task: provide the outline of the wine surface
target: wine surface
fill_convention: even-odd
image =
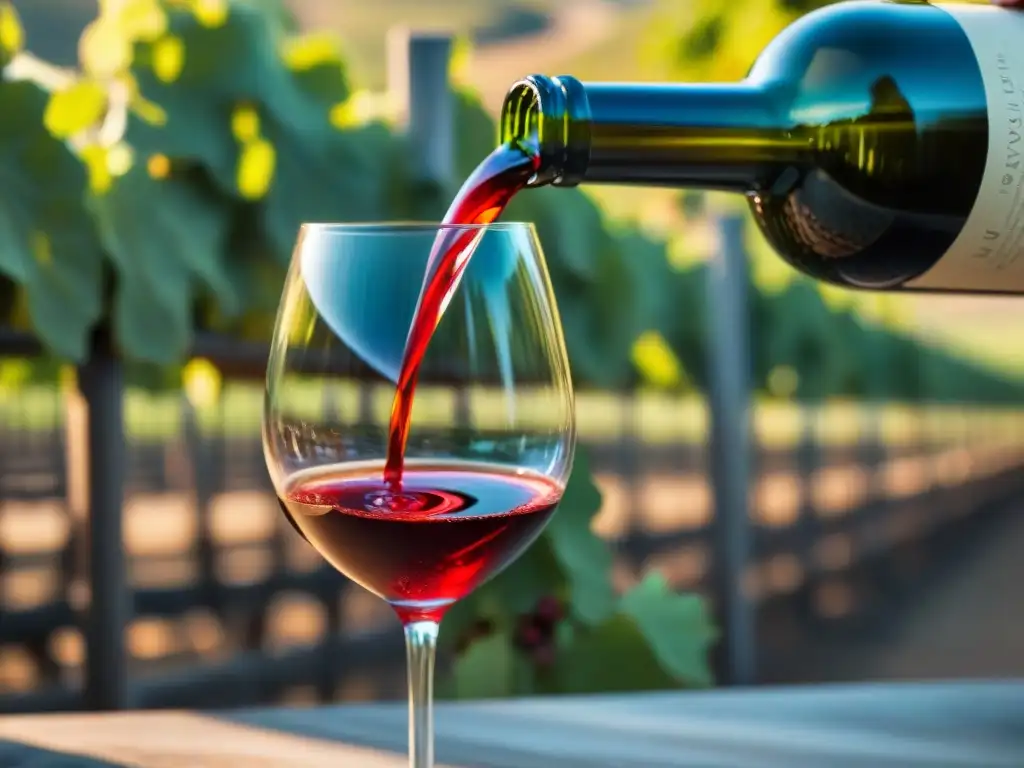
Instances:
[[[381,464],[343,465],[296,476],[281,494],[281,505],[295,528],[339,571],[390,603],[403,621],[439,620],[446,609],[513,561],[537,538],[560,500],[563,488],[542,475],[485,464],[411,464],[404,469],[400,491],[382,479]]]
[[[393,489],[401,489],[404,457],[419,370],[430,340],[444,310],[458,286],[462,274],[483,233],[482,229],[445,228],[444,225],[473,225],[488,224],[496,220],[516,192],[525,187],[536,168],[536,155],[523,150],[518,143],[509,143],[496,148],[479,166],[463,185],[447,212],[430,253],[423,285],[406,343],[390,417],[385,479]]]

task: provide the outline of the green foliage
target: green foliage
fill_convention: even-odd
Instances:
[[[837,315],[827,307],[820,293],[811,282],[801,279],[791,283],[778,293],[761,296],[764,305],[759,320],[755,325],[754,332],[765,336],[754,339],[754,347],[764,356],[758,360],[757,372],[762,376],[777,366],[788,366],[800,372],[799,384],[793,395],[802,399],[819,400],[841,391],[841,382],[852,359],[844,345],[837,342]]]
[[[601,495],[593,483],[585,455],[581,453],[577,460],[576,469],[566,489],[566,503],[544,532],[557,565],[566,578],[567,597],[572,608],[571,615],[587,626],[602,622],[611,612],[614,604],[614,594],[610,580],[612,557],[606,543],[590,531],[591,520],[600,508]]]
[[[48,101],[47,93],[30,82],[0,82],[0,164],[0,272],[20,288],[30,323],[58,355],[75,359],[84,356],[89,330],[100,315],[102,306],[102,254],[91,222],[81,203],[86,189],[86,172],[68,148],[41,128]]]
[[[797,277],[776,290],[759,289],[753,280],[748,288],[752,378],[755,388],[777,396],[815,403],[837,397],[906,402],[956,402],[1008,404],[1019,402],[1024,393],[1021,382],[956,357],[877,320],[870,320],[850,308],[831,306],[820,287],[807,278]],[[674,307],[687,307],[689,311],[672,313],[659,330],[695,385],[704,388],[710,318],[706,295],[709,267],[702,263],[681,270],[664,279]],[[796,378],[782,393],[772,384],[773,375],[785,370]]]
[[[196,326],[266,339],[297,230],[303,221],[439,217],[454,191],[411,182],[404,139],[383,122],[361,118],[338,45],[326,38],[290,35],[287,18],[265,12],[256,0],[135,0],[107,5],[83,33],[79,71],[0,84],[0,108],[11,117],[0,126],[0,269],[20,293],[8,304],[26,307],[26,319],[55,354],[75,362],[85,357],[91,328],[107,322],[135,380],[151,386],[180,386],[178,363],[186,358]],[[710,684],[705,651],[712,635],[701,603],[646,583],[621,597],[612,589],[610,550],[589,528],[601,500],[581,454],[560,511],[537,543],[513,566],[452,611],[444,636],[464,638],[451,686],[458,696],[494,696],[531,690],[583,690],[601,681],[587,670],[606,666],[594,656],[610,649],[640,660],[634,685]],[[662,246],[633,231],[612,232],[590,198],[579,192],[546,191],[524,197],[509,215],[536,222],[547,250],[578,380],[616,386],[632,378],[631,347],[636,337],[668,311],[657,297],[660,277],[668,272]],[[567,602],[569,613],[558,636],[559,670],[532,665],[513,643],[517,619],[552,594]],[[466,175],[494,146],[494,123],[471,95],[459,94],[459,172]],[[8,9],[0,4],[0,38],[5,61],[17,54],[20,41]],[[465,633],[485,619],[499,629],[467,645]],[[629,687],[628,663],[606,684]]]
[[[678,77],[693,80],[731,81],[742,78],[750,67],[757,53],[798,14],[778,0],[734,0],[724,3],[719,0],[693,0],[684,4],[665,0],[652,16],[645,34],[647,48],[651,54],[670,64]]]
[[[460,699],[543,693],[574,693],[712,685],[707,651],[715,636],[705,604],[698,597],[674,594],[655,573],[624,594],[616,595],[610,579],[612,556],[607,544],[589,530],[602,499],[592,480],[584,451],[579,451],[574,471],[559,510],[539,540],[514,564],[450,611],[442,626],[442,644],[459,651],[450,679],[441,682],[441,694]],[[541,600],[554,596],[568,607],[552,638],[553,657],[546,664],[522,644],[520,633],[523,619],[531,614]]]
[[[258,0],[135,0],[107,5],[82,35],[80,72],[0,85],[0,101],[14,118],[0,128],[4,202],[0,270],[20,292],[6,305],[25,309],[9,321],[30,323],[55,354],[80,360],[92,325],[109,322],[125,359],[144,365],[177,363],[185,355],[197,326],[253,338],[267,338],[297,228],[307,220],[377,220],[439,217],[454,191],[415,183],[409,177],[405,141],[384,122],[361,115],[338,43],[324,36],[295,36],[288,16]],[[505,218],[533,221],[544,245],[577,383],[620,388],[639,379],[661,387],[703,386],[706,331],[703,267],[676,269],[665,259],[665,245],[628,226],[613,228],[592,199],[581,191],[546,188],[521,195],[511,204]],[[799,372],[798,396],[816,399],[852,392],[858,362],[834,342],[841,324],[813,287],[798,281],[767,295],[751,289],[755,379],[762,384],[780,365]],[[675,19],[701,20],[686,45],[688,58],[719,62],[721,49],[754,19],[772,35],[791,12],[766,3],[771,10],[738,15],[733,6],[674,8]],[[495,123],[473,95],[460,91],[456,101],[457,177],[464,177],[494,145]],[[6,60],[17,54],[23,37],[10,6],[0,3],[0,47]],[[902,390],[922,397],[937,378],[908,374],[900,379]]]
[[[113,321],[123,353],[143,362],[165,362],[186,358],[190,342],[192,294],[200,282],[218,295],[223,312],[238,313],[241,300],[224,264],[227,249],[229,221],[223,199],[211,194],[203,196],[184,179],[171,178],[153,179],[144,167],[136,165],[114,182],[108,191],[91,196],[90,202],[100,237],[118,278],[113,310]]]
[[[339,46],[329,39],[288,35],[288,18],[262,10],[266,3],[217,0],[134,0],[125,4],[107,4],[82,35],[80,72],[55,83],[0,83],[0,101],[20,119],[6,122],[0,151],[13,155],[0,172],[13,177],[5,189],[30,188],[71,207],[80,232],[46,217],[54,203],[21,194],[4,212],[19,219],[3,232],[18,244],[5,249],[4,272],[26,292],[34,329],[57,354],[79,361],[91,325],[109,321],[122,354],[130,361],[167,366],[184,358],[197,321],[213,329],[266,338],[298,226],[308,220],[384,219],[405,213],[395,191],[409,186],[395,170],[404,168],[404,143],[383,124],[353,120],[347,108],[351,91]],[[20,37],[11,31],[11,9],[1,5],[0,40],[13,55]],[[75,243],[91,244],[67,260],[55,251],[73,234]],[[103,274],[109,274],[114,293],[106,306],[100,299]],[[45,151],[52,169],[24,167]],[[54,251],[53,266],[36,252],[47,247]],[[27,155],[25,142],[40,144],[41,150]]]
[[[559,663],[554,674],[558,691],[577,693],[662,689],[680,686],[705,687],[713,683],[707,661],[708,648],[716,636],[711,627],[704,602],[694,595],[679,595],[672,592],[658,573],[652,573],[617,600],[615,613],[591,628],[575,628],[561,636],[559,644]]]
[[[136,381],[175,387],[196,327],[266,340],[296,233],[301,222],[437,218],[454,191],[410,179],[406,141],[384,121],[363,114],[338,43],[322,36],[300,37],[276,0],[134,0],[106,5],[82,35],[78,71],[57,71],[22,54],[23,34],[9,3],[0,4],[0,233],[0,308],[3,322],[33,328],[57,359],[82,361],[92,329],[107,323]],[[620,595],[612,588],[610,551],[590,528],[601,501],[582,453],[558,514],[538,541],[513,566],[451,610],[442,640],[460,652],[447,693],[459,697],[709,685],[707,650],[714,636],[702,601],[674,594],[654,575]],[[577,383],[616,388],[642,381],[667,388],[706,385],[707,266],[678,267],[667,260],[665,245],[633,226],[614,227],[583,191],[546,188],[517,197],[505,217],[535,223],[547,257]],[[1020,387],[834,308],[807,281],[794,281],[770,293],[750,289],[755,381],[765,388],[779,369],[799,371],[795,395],[816,399],[842,394],[1006,401],[1020,396]],[[729,73],[792,13],[776,4],[739,0],[733,4],[674,4],[679,18],[706,19],[675,48],[680,62]],[[495,125],[474,96],[457,94],[457,172],[463,177],[493,148]],[[552,595],[569,608],[553,639],[554,665],[523,652],[519,621]]]
[[[540,666],[517,647],[511,630],[498,629],[475,641],[456,659],[451,680],[441,682],[441,693],[452,698],[469,699],[561,693],[576,694],[705,687],[713,684],[707,660],[708,648],[715,638],[703,601],[694,596],[677,595],[669,591],[659,576],[653,574],[620,598],[613,613],[598,624],[588,626],[573,622],[563,624],[556,640],[553,664]]]
[[[404,142],[384,124],[358,120],[350,98],[352,92],[338,47],[326,39],[289,37],[281,24],[246,3],[233,3],[216,13],[217,3],[134,1],[120,11],[103,13],[83,33],[81,73],[52,93],[45,124],[55,136],[73,139],[92,176],[88,206],[115,288],[108,316],[123,354],[129,359],[164,365],[179,360],[189,345],[195,318],[217,330],[256,336],[266,331],[298,225],[307,220],[371,220],[438,217],[454,189],[425,189],[407,179]],[[577,380],[600,386],[623,386],[634,378],[631,350],[635,338],[656,323],[665,306],[651,292],[665,266],[661,247],[632,232],[612,233],[595,203],[580,191],[542,190],[516,200],[506,217],[534,221],[545,245]],[[464,176],[493,147],[494,123],[473,96],[459,94],[457,171]],[[176,222],[194,220],[197,226],[175,233]],[[124,124],[120,135],[107,130],[111,125]]]

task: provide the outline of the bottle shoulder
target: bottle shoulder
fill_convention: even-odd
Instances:
[[[866,96],[879,81],[895,80],[898,87],[909,98],[942,84],[953,86],[948,101],[958,99],[966,106],[979,107],[974,93],[980,77],[971,45],[961,26],[951,14],[939,7],[915,0],[852,0],[823,7],[801,17],[780,33],[759,55],[747,78],[799,105],[815,99],[833,101],[838,111],[852,111],[859,103],[853,96]]]
[[[981,72],[969,40],[952,15],[932,5],[881,0],[838,3],[807,15],[782,33],[762,54],[752,71],[750,79],[766,91],[776,122],[805,145],[808,166],[824,172],[851,193],[887,207],[962,215],[973,200],[986,156],[988,133],[986,96]],[[947,159],[958,156],[961,164],[951,170]]]

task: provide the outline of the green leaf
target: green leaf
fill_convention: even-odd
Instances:
[[[340,55],[327,55],[321,50],[313,60],[308,56],[294,69],[287,67],[281,53],[286,41],[273,18],[246,4],[232,3],[224,23],[207,27],[189,12],[172,12],[168,36],[180,42],[183,56],[162,54],[160,41],[138,45],[133,70],[143,94],[168,112],[168,128],[176,132],[175,141],[187,147],[193,141],[193,150],[188,156],[201,157],[218,169],[224,160],[194,151],[207,146],[208,136],[200,142],[182,132],[201,129],[204,133],[218,128],[227,131],[232,109],[241,101],[260,106],[265,112],[287,122],[292,132],[315,144],[325,141],[333,130],[329,118],[331,109],[348,98],[350,91]]]
[[[300,25],[290,9],[288,0],[236,0],[236,2],[246,3],[260,12],[278,29],[283,33],[296,34],[300,31]]]
[[[0,2],[0,67],[4,66],[18,53],[22,50],[24,43],[24,33],[16,11],[10,2]]]
[[[114,323],[121,348],[130,358],[164,365],[182,359],[187,352],[192,333],[192,304],[199,281],[212,288],[228,312],[239,311],[239,298],[224,266],[228,224],[227,214],[215,198],[201,194],[197,186],[173,178],[161,180],[151,178],[143,166],[136,164],[127,174],[116,179],[108,192],[93,197],[91,202],[102,240],[117,273],[117,290],[114,307]]]
[[[173,159],[198,163],[207,168],[222,190],[230,194],[236,191],[239,148],[232,135],[230,125],[230,110],[227,106],[213,111],[200,94],[190,95],[187,91],[168,88],[155,99],[151,98],[152,89],[143,90],[143,94],[157,112],[163,111],[160,120],[151,121],[133,113],[129,115],[124,139],[142,155],[161,154]]]
[[[667,289],[665,248],[631,233],[613,235],[596,204],[581,191],[547,188],[530,191],[514,200],[505,217],[535,221],[550,270],[558,302],[574,377],[593,386],[612,388],[626,386],[635,376],[631,358],[632,346],[640,334],[654,326],[668,314],[678,317],[679,312],[671,312],[667,300],[659,298]]]
[[[70,86],[53,93],[47,106],[44,118],[45,127],[56,137],[64,139],[69,138],[97,124],[104,115],[107,107],[107,93],[99,83],[91,80],[79,80]]]
[[[228,16],[218,24],[206,24],[189,11],[171,10],[165,34],[181,39],[185,55],[175,83],[199,93],[230,98],[259,100],[281,86],[288,78],[288,73],[281,64],[278,52],[281,41],[276,28],[265,15],[252,8],[236,3],[227,3]],[[153,66],[153,49],[146,44],[137,50],[137,68],[140,72]]]
[[[383,126],[367,126],[340,132],[330,124],[331,111],[350,94],[345,67],[334,43],[302,39],[286,44],[274,19],[246,4],[231,4],[229,15],[217,26],[205,26],[190,13],[172,12],[169,34],[183,43],[184,58],[173,79],[160,76],[159,44],[138,45],[133,70],[144,97],[162,109],[167,116],[163,126],[136,119],[130,121],[127,139],[141,151],[201,163],[225,193],[241,199],[260,201],[260,230],[267,238],[270,252],[283,263],[289,259],[300,224],[312,220],[386,219],[388,159],[397,143]]]
[[[830,311],[814,283],[806,278],[792,281],[781,293],[767,295],[767,321],[754,329],[759,336],[753,340],[763,351],[768,368],[784,365],[794,368],[800,376],[797,394],[801,398],[818,399],[837,394],[846,368],[850,361],[849,350],[838,341],[837,313]]]
[[[596,627],[576,631],[560,645],[555,669],[555,691],[566,694],[579,694],[657,690],[678,688],[679,684],[661,665],[637,626],[629,617],[615,614]]]
[[[93,226],[82,205],[87,179],[84,167],[68,148],[41,127],[49,96],[35,84],[27,82],[0,83],[0,168],[0,270],[26,291],[30,320],[42,340],[59,356],[78,361],[84,358],[90,333],[102,310],[102,254]]]
[[[538,210],[534,211],[532,217],[537,226],[539,236],[547,254],[552,254],[560,266],[578,278],[592,281],[599,276],[600,264],[595,262],[611,244],[612,239],[607,223],[595,201],[580,189],[552,189],[545,190],[545,196],[551,198],[547,203],[539,197],[535,197]]]
[[[673,593],[660,573],[653,572],[621,598],[619,607],[622,614],[632,619],[663,668],[679,681],[698,686],[710,686],[713,681],[708,659],[709,648],[716,636],[704,601],[696,595]]]
[[[291,72],[304,91],[321,99],[327,104],[344,102],[350,95],[347,67],[341,56],[341,46],[334,37],[323,33],[314,33],[287,39],[282,47],[282,58],[285,65]]]
[[[567,341],[574,370],[580,372],[587,381],[597,386],[619,389],[631,383],[634,373],[631,360],[632,346],[642,330],[640,326],[648,307],[653,307],[657,300],[649,294],[641,293],[639,284],[627,265],[632,255],[623,251],[614,240],[607,240],[599,252],[591,254],[596,269],[595,274],[583,286],[579,294],[579,306],[575,320],[567,326]]]
[[[413,163],[411,157],[412,148],[406,136],[390,134],[390,139],[382,145],[377,161],[384,191],[385,217],[390,220],[423,221],[439,221],[443,216],[455,193],[453,189],[432,180],[410,178],[409,170]]]
[[[561,503],[544,534],[551,546],[554,556],[565,572],[568,581],[572,615],[588,625],[601,622],[612,612],[614,605],[614,592],[611,580],[612,554],[607,544],[591,530],[591,522],[601,506],[601,495],[593,481],[585,451],[577,449],[574,468]]]
[[[703,263],[676,271],[664,281],[670,305],[676,307],[688,307],[686,312],[676,312],[665,321],[663,333],[673,350],[681,361],[689,379],[697,386],[703,388],[707,381],[707,342],[709,330],[709,313],[707,302],[708,267]]]
[[[271,336],[287,268],[270,249],[263,234],[256,206],[247,206],[233,214],[224,267],[230,284],[237,293],[241,310],[238,314],[231,313],[211,296],[202,296],[197,309],[197,316],[200,327],[249,340],[266,342]]]
[[[206,26],[190,11],[172,10],[167,34],[152,42],[141,42],[135,45],[131,70],[143,98],[160,109],[166,118],[155,123],[132,116],[125,137],[141,154],[162,153],[172,158],[199,162],[208,168],[224,192],[235,193],[240,149],[231,132],[231,116],[239,103],[257,105],[272,99],[273,109],[292,110],[291,116],[298,124],[309,123],[308,108],[302,109],[300,90],[277,56],[278,41],[271,23],[250,7],[231,5],[229,14],[221,25]],[[326,117],[320,130],[326,133]]]
[[[668,287],[677,275],[668,259],[666,242],[650,238],[634,227],[628,227],[616,237],[616,247],[633,289],[634,296],[638,299],[632,308],[630,333],[635,337],[645,332],[664,328],[669,323],[679,320],[679,305],[672,300],[672,294]]]
[[[382,157],[386,157],[393,138],[383,125],[371,125],[361,129],[334,133],[329,142],[319,147],[306,142],[288,126],[273,119],[264,118],[265,136],[275,147],[277,160],[273,182],[260,204],[267,236],[273,250],[285,261],[290,256],[300,224],[310,221],[344,221],[377,220],[386,218],[386,179],[380,166]]]
[[[454,694],[458,699],[489,699],[506,697],[512,692],[514,683],[514,652],[510,634],[503,632],[497,632],[475,642],[456,660],[453,668]]]

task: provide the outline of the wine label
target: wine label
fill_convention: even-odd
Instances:
[[[983,292],[1024,292],[1024,127],[1024,12],[981,5],[936,5],[955,19],[964,31],[977,59],[986,94],[989,128],[989,150],[978,195],[962,230],[947,253],[925,274],[907,283],[907,287],[949,289]]]

